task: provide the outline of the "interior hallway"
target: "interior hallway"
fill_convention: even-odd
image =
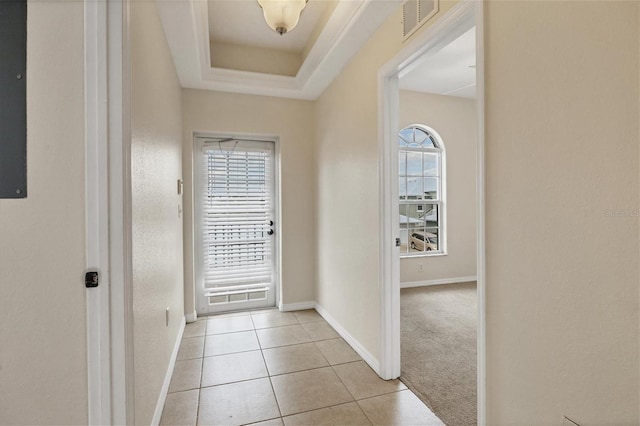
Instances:
[[[439,425],[443,424],[419,399],[398,380],[387,381],[381,380],[357,354],[315,310],[282,313],[275,309],[204,317],[186,326],[161,421],[161,425],[236,425],[249,424],[272,425],[320,425],[324,424],[375,425]]]

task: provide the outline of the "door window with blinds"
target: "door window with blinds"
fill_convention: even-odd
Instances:
[[[276,306],[276,242],[275,179],[274,142],[249,140],[233,138],[211,138],[197,137],[195,141],[194,162],[195,239],[197,300],[197,312],[201,314]]]

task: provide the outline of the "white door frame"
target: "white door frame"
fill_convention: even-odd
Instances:
[[[398,170],[397,135],[399,131],[399,77],[409,72],[423,55],[433,54],[474,26],[476,27],[476,69],[478,117],[477,154],[477,278],[478,300],[477,357],[478,425],[486,425],[485,356],[485,264],[484,143],[484,48],[483,1],[461,0],[429,27],[412,38],[401,51],[379,70],[378,76],[380,199],[380,287],[381,291],[380,374],[385,380],[400,377],[400,265],[399,252],[395,245],[395,240],[399,235],[399,213],[397,208],[398,192]]]
[[[132,243],[131,148],[131,75],[130,52],[130,0],[108,1],[108,65],[109,99],[109,188],[110,241],[111,295],[112,415],[113,424],[133,424],[135,419],[134,378],[133,298]]]
[[[280,137],[271,135],[247,134],[228,132],[221,133],[211,132],[197,132],[193,134],[192,143],[193,149],[192,162],[195,176],[196,158],[198,151],[198,144],[197,140],[200,138],[223,139],[235,139],[243,141],[270,142],[274,144],[273,160],[274,174],[274,196],[273,200],[275,212],[275,218],[274,261],[273,259],[275,279],[274,281],[275,301],[275,306],[282,311],[282,301],[281,256],[282,238],[281,231],[282,227],[281,204],[280,148]],[[196,311],[198,310],[199,302],[198,297],[203,268],[202,261],[195,248],[200,230],[199,228],[198,211],[195,189],[192,201],[194,248],[193,252],[194,258],[194,290]],[[195,188],[195,177],[193,187]]]
[[[85,77],[84,81],[85,89],[85,265],[87,271],[96,271],[99,275],[99,287],[85,289],[86,303],[86,319],[88,399],[88,421],[90,425],[111,423],[111,359],[109,335],[110,331],[109,298],[109,288],[110,276],[109,272],[108,173],[108,120],[107,101],[108,95],[106,71],[102,65],[107,62],[107,3],[91,0],[85,0],[85,26],[84,39]]]
[[[130,101],[129,23],[129,0],[107,1],[85,0],[84,52],[85,64],[85,222],[86,269],[100,273],[98,288],[86,288],[87,328],[88,425],[134,424],[132,271],[131,266]]]

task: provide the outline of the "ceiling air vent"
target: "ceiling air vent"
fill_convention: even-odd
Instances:
[[[403,35],[405,39],[412,35],[416,31],[426,22],[438,12],[438,0],[408,0],[403,3]]]
[[[418,0],[407,0],[403,5],[403,36],[405,37],[409,35],[412,31],[416,29],[418,21]]]
[[[418,10],[419,22],[421,23],[425,22],[434,15],[438,12],[438,7],[437,0],[418,0]]]

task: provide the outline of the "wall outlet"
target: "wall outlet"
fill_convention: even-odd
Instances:
[[[419,271],[422,272],[423,270],[423,264],[421,263],[417,266],[419,266]]]
[[[167,307],[166,310],[165,314],[166,326],[170,325],[169,324],[170,311],[170,307]]]
[[[579,426],[579,424],[565,416],[563,416],[563,421],[562,426]]]

